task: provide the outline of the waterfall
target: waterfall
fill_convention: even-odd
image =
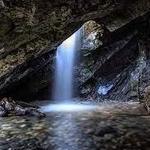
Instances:
[[[81,37],[81,29],[80,29],[77,31],[71,36],[67,39],[57,48],[56,55],[56,69],[55,73],[54,90],[54,100],[68,101],[72,99],[74,94],[74,70],[73,68],[75,64],[76,56],[76,51],[80,49]]]

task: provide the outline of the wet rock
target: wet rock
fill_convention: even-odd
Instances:
[[[0,111],[1,117],[5,117],[9,115],[23,116],[26,115],[32,116],[45,117],[45,114],[40,112],[37,108],[29,107],[22,107],[22,106],[17,104],[14,100],[11,100],[13,99],[9,97],[9,98],[4,97],[4,98],[0,100]]]
[[[144,106],[148,113],[150,113],[150,86],[147,86],[144,90],[144,98],[143,102]],[[141,102],[142,102],[142,101],[141,100]]]
[[[113,135],[117,133],[117,130],[114,128],[110,126],[105,126],[107,127],[102,127],[102,128],[97,130],[96,133],[96,135],[100,136],[104,136],[106,133],[106,136],[109,136],[110,134],[114,134]],[[111,137],[111,136],[110,135],[110,137]]]
[[[1,105],[0,108],[0,116],[3,117],[7,114],[7,113],[3,107]]]

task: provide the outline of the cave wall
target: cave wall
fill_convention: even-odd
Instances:
[[[1,0],[0,7],[1,7],[0,12],[0,96],[9,95],[17,98],[28,99],[35,95],[40,91],[45,88],[52,85],[53,75],[54,69],[53,62],[55,58],[55,53],[56,49],[59,44],[82,26],[87,20],[94,20],[102,26],[104,32],[100,40],[102,44],[98,48],[87,51],[84,53],[90,53],[84,57],[84,61],[91,60],[87,67],[85,61],[79,71],[82,72],[86,69],[85,73],[81,73],[78,78],[81,90],[92,80],[92,85],[91,89],[95,89],[98,82],[101,77],[99,70],[101,70],[101,66],[105,66],[105,63],[110,59],[124,47],[135,37],[136,32],[141,32],[139,26],[140,26],[149,20],[150,0],[138,0],[128,1],[123,0],[119,1],[109,0],[96,0],[92,1],[86,0],[56,0],[52,2],[48,0],[43,1],[41,0]],[[84,93],[84,95],[90,95],[91,91],[88,93]],[[138,43],[134,42],[133,47]],[[131,52],[132,57],[134,53]],[[89,74],[89,67],[91,72]],[[93,57],[95,58],[93,63]],[[97,77],[95,78],[95,73]],[[129,47],[128,51],[130,51]]]
[[[110,40],[105,43],[101,46],[96,49],[90,50],[88,53],[88,57],[86,54],[82,63],[83,68],[82,71],[85,69],[87,73],[80,77],[82,77],[80,89],[81,91],[81,96],[88,99],[101,101],[106,100],[124,101],[135,100],[139,100],[143,94],[144,88],[150,84],[145,70],[149,70],[149,41],[150,33],[149,26],[150,28],[149,19],[149,14],[144,16],[139,17],[122,27],[118,30],[114,32],[111,32],[109,36]],[[112,87],[108,91],[106,95],[98,92],[101,86],[101,91],[103,91],[109,87]],[[88,61],[92,62],[88,67]],[[147,77],[147,83],[144,82]]]

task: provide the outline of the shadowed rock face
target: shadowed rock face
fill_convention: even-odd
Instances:
[[[100,79],[112,73],[116,75],[120,74],[127,67],[133,63],[130,62],[137,60],[138,54],[138,47],[139,35],[146,32],[143,27],[149,26],[149,14],[150,4],[149,0],[139,0],[127,1],[123,0],[119,1],[109,0],[93,0],[95,1],[83,0],[76,1],[70,0],[56,0],[52,2],[48,0],[43,1],[41,0],[11,0],[13,1],[5,0],[1,0],[0,3],[0,78],[0,95],[11,95],[17,98],[27,98],[31,95],[36,95],[40,90],[45,88],[49,85],[51,86],[54,68],[52,64],[54,57],[55,50],[59,44],[82,26],[87,20],[93,20],[102,25],[104,32],[100,40],[101,40],[102,45],[95,49],[90,51],[81,50],[90,55],[84,55],[84,61],[82,67],[79,66],[79,72],[84,72],[84,69],[91,70],[91,73],[88,71],[83,74],[81,73],[78,78],[80,83],[81,91],[87,85],[91,88],[87,94],[85,91],[83,95],[89,96],[93,90],[96,91],[97,86],[100,82]],[[117,71],[113,71],[113,69],[105,70],[100,68],[107,68],[111,61],[112,68],[122,61],[115,58],[125,58],[120,67],[118,65]],[[113,79],[118,78],[118,76],[112,76],[111,79],[117,84]],[[89,60],[89,65],[84,65],[87,60]],[[147,42],[148,36],[144,34]],[[129,60],[125,59],[129,56]]]

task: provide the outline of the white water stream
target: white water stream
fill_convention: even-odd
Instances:
[[[56,69],[55,73],[54,90],[54,100],[60,102],[69,101],[73,98],[74,90],[74,70],[73,68],[75,64],[76,56],[76,52],[79,50],[81,41],[80,42],[81,34],[81,29],[80,29],[76,32],[62,43],[57,49],[56,56]]]

